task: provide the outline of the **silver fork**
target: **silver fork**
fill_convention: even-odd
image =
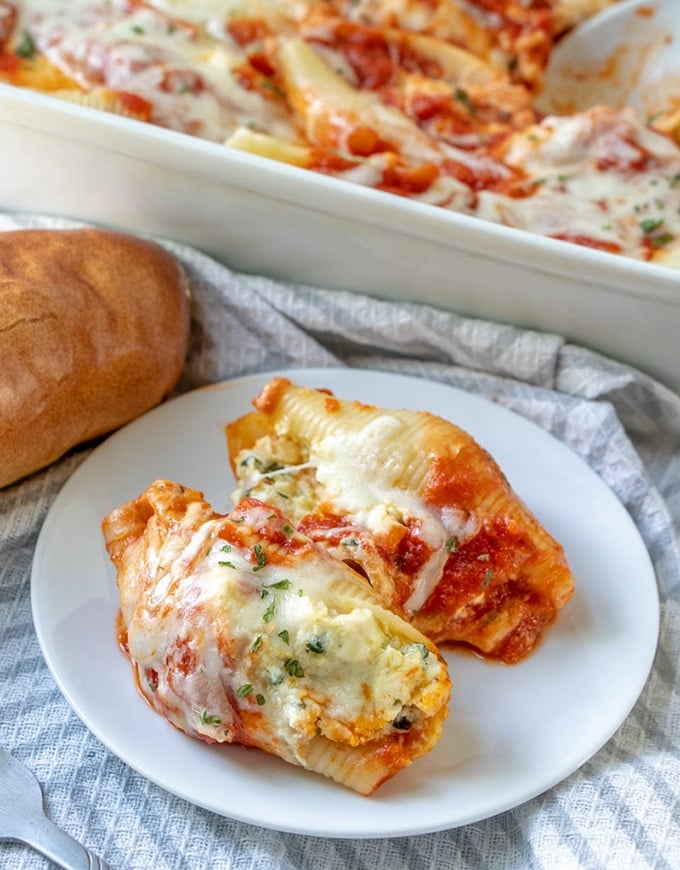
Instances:
[[[45,816],[41,787],[34,775],[26,766],[0,747],[0,841],[18,841],[29,845],[65,870],[109,870],[109,866]]]

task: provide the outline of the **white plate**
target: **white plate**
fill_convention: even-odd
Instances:
[[[514,667],[486,663],[470,655],[446,652],[454,683],[450,715],[438,747],[367,798],[257,751],[234,746],[208,746],[176,731],[149,708],[136,691],[130,667],[116,643],[117,590],[100,531],[100,520],[111,508],[138,495],[155,478],[166,477],[203,490],[216,509],[226,509],[232,487],[223,424],[245,412],[271,373],[238,379],[189,393],[161,406],[116,433],[95,450],[66,483],[49,512],[38,541],[32,573],[32,604],[36,631],[47,662],[67,700],[89,729],[123,761],[168,791],[225,816],[284,831],[332,837],[388,837],[433,832],[477,821],[518,805],[568,777],[606,742],[630,712],[648,676],[657,642],[659,612],[655,576],[646,549],[631,518],[599,477],[564,445],[527,420],[482,398],[436,383],[372,371],[318,369],[287,372],[296,383],[329,387],[339,396],[395,407],[426,409],[462,425],[496,456],[513,486],[548,529],[563,543],[576,578],[576,593],[539,649],[527,660]]]

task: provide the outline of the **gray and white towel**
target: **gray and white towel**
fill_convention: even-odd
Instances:
[[[237,273],[192,249],[163,241],[181,259],[193,283],[193,315],[190,353],[178,392],[237,375],[291,367],[345,366],[377,369],[431,379],[481,395],[528,418],[567,444],[603,478],[632,516],[653,559],[661,604],[660,641],[652,672],[638,702],[619,730],[591,760],[547,793],[493,818],[444,832],[396,839],[334,840],[277,832],[224,818],[172,796],[136,773],[109,751],[84,726],[61,695],[41,654],[32,623],[29,589],[32,558],[42,522],[58,491],[90,451],[82,448],[25,481],[0,491],[0,744],[28,764],[42,783],[49,817],[119,870],[174,870],[200,868],[235,870],[483,870],[656,868],[670,870],[680,867],[680,696],[677,683],[680,648],[680,397],[640,372],[553,336],[463,317],[427,306],[380,301],[360,295],[287,284]],[[0,867],[45,868],[48,862],[20,844],[0,844]],[[0,215],[0,229],[73,225],[53,218]]]

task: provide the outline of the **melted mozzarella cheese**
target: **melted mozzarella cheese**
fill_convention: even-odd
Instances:
[[[657,250],[661,257],[680,257],[680,151],[670,139],[645,127],[631,110],[620,112],[600,108],[574,117],[548,117],[540,124],[516,135],[505,157],[507,163],[522,169],[532,178],[541,182],[535,194],[524,198],[512,199],[489,192],[480,192],[477,214],[481,217],[549,236],[581,237],[620,246],[622,253],[641,259]]]
[[[448,556],[447,541],[454,537],[461,544],[478,533],[479,521],[474,513],[464,512],[448,506],[435,510],[416,494],[400,486],[395,478],[399,472],[390,461],[386,446],[408,436],[405,431],[405,422],[386,412],[354,433],[329,434],[311,446],[308,461],[302,464],[281,466],[272,471],[256,470],[275,465],[281,458],[277,440],[270,437],[258,441],[255,448],[236,458],[242,482],[232,497],[236,501],[247,493],[277,504],[299,522],[306,514],[314,511],[320,503],[327,504],[337,516],[350,516],[353,525],[367,529],[378,541],[388,539],[393,528],[417,524],[419,537],[431,548],[431,554],[413,578],[412,591],[404,607],[412,614],[422,607],[441,577]],[[334,538],[342,528],[315,531],[318,537]],[[349,555],[348,543],[341,541],[339,556]],[[361,547],[361,541],[351,541],[354,546]]]
[[[298,135],[287,109],[280,100],[266,98],[256,90],[245,88],[238,78],[238,70],[245,60],[244,52],[231,40],[225,27],[228,9],[215,19],[211,3],[204,10],[207,20],[189,2],[165,4],[177,18],[171,18],[153,8],[159,4],[129,8],[126,4],[104,4],[90,0],[72,0],[65,15],[63,4],[52,0],[33,0],[20,5],[21,18],[20,27],[29,31],[35,43],[48,59],[87,89],[94,84],[102,84],[112,89],[133,93],[149,101],[153,110],[152,120],[156,124],[222,143],[237,127],[247,127],[269,133],[287,141],[296,141]],[[187,23],[192,21],[208,27],[211,32],[193,28]]]
[[[671,265],[680,265],[680,150],[671,138],[651,129],[630,109],[616,111],[600,106],[569,117],[551,117],[513,134],[502,158],[469,140],[469,147],[457,147],[421,126],[381,89],[361,89],[350,57],[313,0],[151,0],[143,4],[89,0],[26,0],[17,4],[16,35],[27,33],[40,52],[86,91],[103,87],[147,101],[154,124],[225,144],[238,130],[249,129],[289,146],[304,147],[306,160],[313,144],[342,160],[337,167],[320,170],[357,185],[394,189],[389,166],[394,150],[407,166],[435,165],[439,170],[423,188],[396,187],[411,199],[544,235]],[[488,48],[474,41],[493,24],[493,13],[478,4],[411,3],[406,0],[360,0],[337,13],[360,22],[400,22],[407,30],[433,32],[482,56]],[[293,51],[288,78],[302,82],[312,142],[305,138],[305,123],[293,106],[294,87],[283,93],[278,75],[262,74],[250,64],[250,51],[259,52],[256,40],[245,47],[229,32],[232,23],[262,24],[270,56],[278,66]],[[365,157],[346,153],[356,124],[368,126],[390,149]],[[492,189],[511,175],[511,169],[526,175],[526,187],[510,196]],[[454,39],[447,29],[460,16],[471,25]],[[305,53],[316,71],[305,77]],[[451,169],[452,163],[462,167],[466,184]],[[269,151],[285,160],[290,150]],[[454,140],[460,144],[470,132],[466,129]]]
[[[387,732],[400,716],[413,721],[425,706],[433,683],[443,678],[444,664],[421,643],[393,635],[381,619],[382,608],[328,592],[331,577],[346,568],[325,555],[317,557],[309,550],[287,566],[256,559],[253,550],[226,543],[219,535],[222,520],[204,522],[176,556],[170,569],[139,607],[128,627],[128,650],[143,672],[156,672],[155,699],[166,705],[175,724],[188,723],[189,729],[212,740],[230,740],[235,720],[232,697],[252,697],[282,743],[292,748],[303,734],[307,739],[319,734],[356,745],[375,737],[376,729]],[[263,528],[272,519],[271,508],[264,505],[249,511],[246,522],[254,528]],[[229,666],[224,662],[219,649],[226,643],[231,651]]]

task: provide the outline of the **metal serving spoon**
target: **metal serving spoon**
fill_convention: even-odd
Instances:
[[[20,841],[32,847],[59,866],[71,870],[108,870],[108,865],[47,818],[44,811],[41,787],[31,771],[0,746],[0,841]]]
[[[680,2],[676,0],[621,0],[577,27],[558,42],[553,50],[544,78],[543,91],[536,102],[538,109],[547,114],[571,114],[599,104],[620,108],[633,105],[646,118],[651,118],[660,110],[680,107]]]

